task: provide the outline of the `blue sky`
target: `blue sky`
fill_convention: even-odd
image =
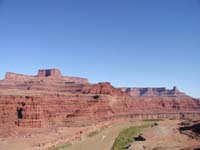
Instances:
[[[186,93],[195,97],[200,97],[200,67],[200,0],[106,0],[7,0],[0,0],[0,52],[1,56],[0,63],[0,77],[3,78],[6,71],[14,72],[32,75],[37,73],[37,70],[41,68],[59,68],[64,75],[87,77],[91,82],[108,81],[115,86],[142,87],[165,87],[170,88],[175,85]]]

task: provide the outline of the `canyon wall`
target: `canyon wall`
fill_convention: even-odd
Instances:
[[[0,96],[0,123],[1,129],[6,128],[12,129],[18,127],[39,128],[44,127],[55,126],[76,126],[89,125],[94,123],[100,121],[115,119],[127,119],[127,118],[139,120],[140,119],[152,119],[171,118],[175,117],[178,118],[184,115],[196,116],[200,115],[199,109],[200,107],[200,103],[194,99],[187,97],[181,99],[164,97],[166,98],[157,98],[153,97],[145,98],[133,98],[131,97],[127,98],[126,96],[114,97],[109,95],[97,94],[74,94],[62,95],[57,94],[53,95],[29,96]]]
[[[59,126],[82,126],[89,125],[103,121],[110,120],[126,119],[137,120],[145,119],[178,118],[185,116],[200,116],[200,101],[182,93],[175,87],[170,90],[163,88],[115,88],[108,82],[103,82],[95,84],[90,84],[87,79],[81,78],[74,78],[71,80],[62,76],[60,71],[56,70],[40,70],[37,76],[28,76],[8,73],[5,80],[0,81],[0,134],[4,134],[13,129],[34,128],[47,128]]]

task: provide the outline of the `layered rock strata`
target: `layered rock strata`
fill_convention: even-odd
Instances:
[[[171,91],[164,88],[116,88],[107,82],[103,82],[95,84],[88,83],[88,79],[74,77],[70,78],[62,76],[60,71],[55,69],[49,70],[40,70],[37,76],[28,76],[9,73],[6,74],[6,78],[0,82],[0,135],[12,129],[35,128],[46,128],[68,126],[84,126],[94,124],[102,121],[111,120],[129,119],[134,120],[172,118],[179,118],[183,116],[200,116],[200,101],[188,96],[181,92],[175,87]]]

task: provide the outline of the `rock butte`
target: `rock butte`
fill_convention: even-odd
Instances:
[[[89,125],[103,121],[112,120],[129,119],[133,120],[167,118],[179,118],[183,116],[196,116],[200,115],[200,101],[181,92],[175,87],[171,90],[164,88],[115,88],[110,83],[105,82],[94,84],[89,83],[87,78],[71,77],[62,76],[60,71],[57,69],[49,69],[47,70],[39,70],[37,76],[30,76],[7,72],[3,80],[0,81],[0,135],[3,135],[18,129],[29,128],[29,129],[36,128],[50,128],[56,126],[82,126]]]

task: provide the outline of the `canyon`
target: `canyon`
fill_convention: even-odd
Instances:
[[[7,72],[4,79],[0,81],[0,137],[3,139],[9,137],[15,137],[16,135],[29,133],[34,134],[36,130],[45,133],[48,133],[50,129],[56,129],[66,127],[80,128],[95,125],[97,128],[114,122],[126,120],[163,119],[177,119],[187,117],[195,117],[200,115],[200,101],[180,91],[175,86],[171,89],[167,89],[163,87],[157,88],[143,88],[121,87],[114,87],[109,82],[91,83],[86,78],[76,77],[62,76],[60,69],[42,69],[44,70],[39,70],[37,75],[31,76],[9,72]],[[50,143],[47,148],[52,146]],[[81,136],[83,131],[79,132]]]

